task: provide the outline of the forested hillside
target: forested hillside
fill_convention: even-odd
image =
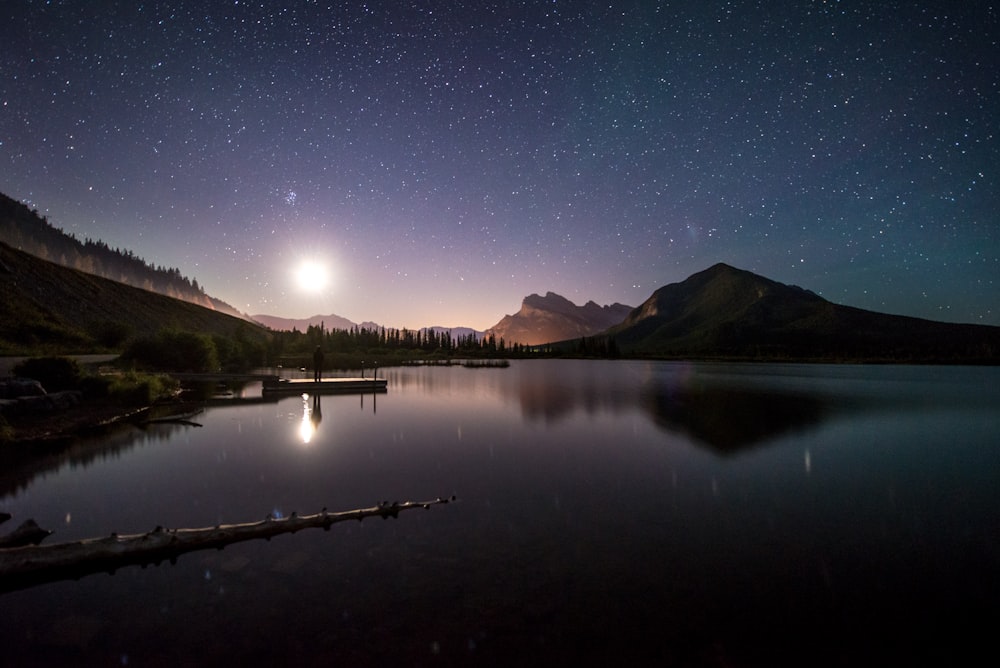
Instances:
[[[50,224],[46,218],[6,195],[0,194],[0,240],[14,248],[60,265],[223,312],[240,317],[245,317],[229,304],[207,295],[197,282],[182,275],[179,269],[152,265],[128,250],[110,248],[105,242],[87,239],[82,241]]]
[[[132,341],[153,338],[165,330],[191,333],[248,344],[259,351],[254,360],[254,364],[262,364],[264,357],[264,347],[269,338],[267,331],[257,324],[189,302],[154,293],[43,260],[0,242],[0,355],[30,355],[105,352],[119,352]]]

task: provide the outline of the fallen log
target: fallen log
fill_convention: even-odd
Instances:
[[[113,533],[107,537],[48,545],[31,545],[0,550],[0,594],[60,580],[78,579],[86,575],[102,572],[112,574],[119,568],[131,565],[158,565],[166,560],[173,564],[179,556],[188,552],[214,548],[220,550],[231,544],[257,539],[270,540],[273,536],[313,528],[328,530],[332,524],[352,520],[362,520],[368,517],[396,518],[400,512],[455,501],[453,497],[419,502],[383,502],[373,507],[329,513],[325,508],[319,513],[302,516],[293,513],[287,517],[276,518],[269,515],[262,521],[202,528],[168,529],[158,526],[148,533],[123,535]]]
[[[143,426],[151,424],[177,424],[196,427],[201,427],[204,425],[190,420],[202,411],[196,410],[182,414],[172,415],[147,419],[139,423]]]

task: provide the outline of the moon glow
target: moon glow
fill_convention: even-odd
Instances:
[[[295,279],[299,288],[304,291],[314,293],[318,292],[325,288],[329,282],[329,273],[326,267],[322,264],[313,260],[304,260],[299,265],[295,272]]]

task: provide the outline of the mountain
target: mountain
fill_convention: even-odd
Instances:
[[[323,315],[316,315],[306,318],[297,319],[260,314],[250,316],[251,319],[275,331],[289,331],[296,330],[304,332],[311,326],[317,327],[322,324],[325,330],[344,329],[349,330],[359,325],[346,318],[335,314]]]
[[[88,240],[83,242],[51,225],[46,218],[6,195],[0,194],[0,238],[11,247],[64,266],[193,303],[241,318],[246,317],[229,304],[206,294],[196,281],[182,276],[179,270],[152,266],[129,251],[113,249],[103,242]]]
[[[296,330],[304,332],[311,326],[318,326],[322,324],[325,330],[350,330],[358,327],[362,329],[375,330],[383,329],[383,325],[368,321],[357,323],[336,314],[319,315],[298,319],[260,314],[250,316],[252,320],[261,324],[274,331],[289,331]],[[433,326],[421,328],[421,332],[433,331],[437,336],[446,333],[450,333],[453,339],[464,338],[473,335],[478,341],[482,336],[482,332],[466,327],[452,327]]]
[[[515,315],[506,315],[494,326],[486,330],[485,336],[493,335],[498,339],[503,338],[508,344],[519,343],[526,345],[535,345],[595,335],[619,323],[631,312],[633,307],[618,303],[608,306],[601,306],[590,300],[583,306],[578,306],[558,294],[549,292],[543,297],[534,293],[523,299],[521,308]]]
[[[723,264],[717,264],[682,281],[662,287],[605,334],[614,339],[619,351],[626,355],[691,356],[715,356],[772,359],[827,359],[831,360],[944,362],[961,361],[994,363],[1000,360],[1000,327],[945,323],[873,312],[835,304],[811,292]]]
[[[467,339],[471,336],[477,341],[481,340],[483,336],[483,332],[467,327],[454,327],[432,326],[433,327],[422,328],[422,332],[432,331],[439,336],[445,333],[449,333],[454,340],[463,339]]]
[[[263,328],[247,321],[215,310],[127,285],[44,260],[0,242],[0,355],[36,354],[41,347],[52,353],[91,352],[102,349],[119,349],[128,337],[152,337],[163,327],[229,337],[240,337],[265,341],[268,335]]]

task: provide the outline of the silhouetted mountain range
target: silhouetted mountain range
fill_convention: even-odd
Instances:
[[[579,339],[594,338],[604,343],[590,349],[629,356],[764,359],[998,363],[1000,359],[1000,327],[949,323],[878,313],[832,303],[811,292],[720,263],[683,281],[659,288],[638,308],[617,304],[602,307],[591,301],[580,307],[554,293],[528,295],[515,315],[507,315],[485,333],[463,327],[428,327],[419,331],[450,332],[453,337],[492,337],[507,344],[538,345],[563,342],[558,348],[568,352]],[[128,335],[151,333],[165,327],[182,327],[194,331],[232,333],[234,325],[225,314],[247,318],[227,304],[206,295],[199,286],[175,269],[154,268],[128,251],[111,250],[104,243],[78,240],[58,230],[22,204],[0,194],[0,353],[51,345],[61,349],[115,348]],[[259,315],[253,319],[274,330],[304,330],[322,323],[327,330],[363,328],[377,330],[383,326],[368,322],[357,324],[333,314],[296,319]],[[191,311],[173,303],[171,297],[190,303]],[[205,316],[215,310],[221,319]]]
[[[621,322],[634,308],[618,303],[608,306],[600,306],[591,300],[583,306],[578,306],[558,294],[549,291],[544,297],[534,294],[525,297],[520,310],[515,315],[506,315],[494,326],[486,330],[486,335],[494,335],[498,340],[502,338],[509,343],[515,342],[527,345],[537,345],[563,340],[595,335]]]
[[[154,267],[128,250],[112,249],[101,241],[86,240],[82,242],[52,225],[25,205],[0,193],[0,239],[12,247],[51,262],[139,288],[197,304],[201,306],[239,317],[246,317],[226,302],[207,295],[197,282],[181,275],[177,268]]]
[[[952,361],[996,362],[1000,353],[1000,327],[946,323],[880,313],[834,304],[807,290],[777,282],[724,264],[718,264],[683,281],[662,287],[619,324],[609,329],[605,335],[614,339],[621,354],[668,356],[716,356],[761,359],[829,359],[833,360]]]
[[[287,318],[262,314],[249,316],[255,321],[275,331],[298,331],[305,332],[311,327],[317,327],[321,326],[326,330],[352,330],[357,328],[379,331],[387,326],[369,321],[357,323],[336,314],[316,315],[306,318]],[[450,327],[432,326],[420,328],[421,332],[433,331],[437,334],[450,333],[454,339],[465,338],[473,334],[477,340],[482,338],[483,332],[467,327]]]
[[[250,315],[251,319],[275,331],[292,331],[296,330],[304,332],[310,327],[318,327],[322,325],[325,330],[344,329],[352,329],[359,325],[346,318],[335,314],[323,315],[316,315],[306,318],[288,318],[262,314]]]

